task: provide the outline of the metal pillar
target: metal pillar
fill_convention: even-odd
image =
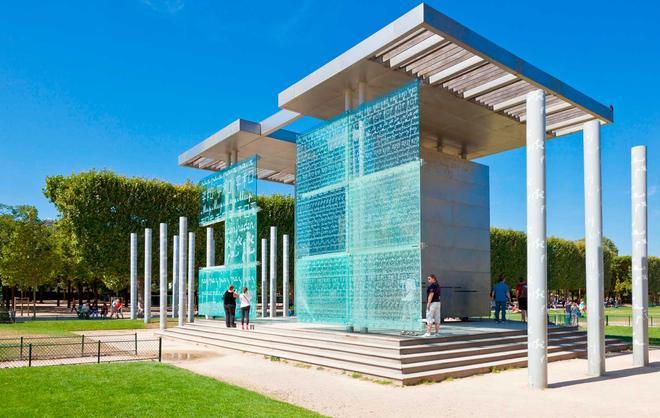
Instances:
[[[186,290],[187,248],[187,217],[179,217],[179,247],[178,278],[178,292],[179,290],[178,298],[179,302],[178,311],[178,325],[183,327],[184,323],[186,310],[185,311],[186,299]]]
[[[545,94],[541,89],[528,93],[526,100],[526,112],[527,116],[526,131],[527,159],[526,163],[527,173],[527,263],[528,285],[528,382],[530,387],[542,389],[547,387],[547,267],[546,232],[546,214],[545,195],[546,191],[545,144]]]
[[[172,312],[171,317],[175,319],[178,315],[178,298],[179,290],[178,292],[179,285],[178,276],[179,254],[179,236],[174,234],[173,239],[173,248],[172,271]]]
[[[585,250],[586,272],[587,320],[587,336],[588,374],[594,376],[602,376],[605,372],[605,348],[604,325],[604,280],[602,236],[602,207],[601,184],[600,141],[600,121],[594,120],[584,124],[584,183],[585,205]]]
[[[143,309],[143,317],[145,325],[149,323],[151,316],[151,296],[152,274],[152,228],[145,228],[144,236],[145,242],[144,265],[144,286]]]
[[[168,291],[167,268],[167,223],[160,223],[159,256],[159,287],[160,299],[159,306],[160,330],[164,330],[166,328],[167,316],[167,295]]]
[[[344,90],[344,111],[349,111],[352,107],[352,91],[349,87]]]
[[[233,159],[233,164],[237,164],[238,162],[238,150],[236,149],[234,150]]]
[[[212,227],[207,227],[206,230],[206,267],[213,267],[215,264],[215,247],[214,234],[213,236],[214,231]]]
[[[283,316],[288,318],[289,314],[289,236],[285,234],[283,237],[282,249],[283,261],[283,271],[282,275],[283,287]]]
[[[277,280],[277,227],[271,225],[270,230],[270,317],[272,318],[276,316],[276,302]]]
[[[130,318],[133,320],[137,319],[137,303],[138,299],[137,268],[138,257],[137,250],[137,233],[131,233],[130,236]]]
[[[367,84],[365,81],[362,81],[358,82],[358,105],[360,105],[364,104],[367,100]]]
[[[262,318],[265,318],[267,313],[268,293],[268,241],[265,237],[261,241],[261,256],[262,254],[261,269],[261,314]]]
[[[190,323],[194,322],[195,302],[195,285],[196,281],[195,266],[195,232],[189,232],[188,237],[189,237],[188,244],[188,282],[187,315],[187,319]]]
[[[144,315],[144,323],[148,325],[151,315],[151,296],[152,274],[152,228],[145,228],[145,246],[144,269],[144,307],[143,311]]]
[[[633,365],[638,366],[647,366],[649,362],[648,311],[648,253],[647,235],[648,231],[647,222],[647,173],[646,146],[636,146],[631,149],[631,155],[632,205],[631,209],[632,217],[632,291],[633,313]]]
[[[227,168],[231,166],[232,164],[232,154],[230,150],[226,155],[226,162],[227,162],[226,166]]]

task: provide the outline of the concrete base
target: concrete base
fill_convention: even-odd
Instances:
[[[525,325],[521,323],[509,323],[497,324],[492,321],[473,322],[468,324],[459,322],[442,324],[440,335],[425,339],[419,335],[401,335],[399,331],[380,331],[367,334],[351,333],[340,327],[315,324],[300,323],[282,318],[276,321],[258,319],[252,322],[254,330],[246,331],[225,327],[224,322],[201,320],[183,327],[169,329],[160,335],[191,342],[243,351],[388,379],[400,384],[415,384],[428,380],[439,381],[452,377],[462,377],[514,367],[525,367],[527,360],[527,339]],[[549,337],[548,362],[586,356],[586,334],[574,328],[550,326],[548,330]],[[626,350],[629,344],[616,340],[608,340],[608,351]]]

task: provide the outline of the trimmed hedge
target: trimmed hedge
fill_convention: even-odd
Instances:
[[[585,288],[585,249],[583,241],[572,241],[551,236],[547,241],[548,271],[548,289],[553,290],[576,290]],[[496,283],[500,274],[504,275],[511,286],[517,282],[518,277],[526,277],[526,233],[519,231],[491,228],[491,281]],[[611,268],[612,260],[615,255],[607,244],[603,246],[604,257],[604,275],[605,289],[609,291],[612,275]]]

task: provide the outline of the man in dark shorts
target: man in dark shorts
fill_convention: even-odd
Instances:
[[[238,295],[235,291],[233,285],[230,285],[228,289],[224,294],[223,298],[224,308],[225,315],[226,327],[236,327],[235,320],[236,303],[236,299]]]
[[[523,322],[526,322],[527,304],[527,284],[525,280],[521,277],[520,277],[517,284],[516,289],[516,296],[518,300],[518,307],[521,312],[521,317]]]
[[[440,289],[435,274],[430,274],[427,278],[428,285],[427,290],[426,317],[427,327],[427,331],[424,337],[430,337],[439,333],[441,317]],[[430,333],[434,323],[435,325],[435,334]]]

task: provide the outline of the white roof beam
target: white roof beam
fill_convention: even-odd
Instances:
[[[394,56],[389,61],[389,67],[398,67],[403,66],[412,61],[429,52],[431,49],[439,47],[449,42],[442,36],[435,34],[434,35]]]
[[[462,73],[470,70],[482,65],[485,61],[484,59],[478,56],[473,56],[457,64],[431,75],[429,78],[429,84],[435,84],[444,82]]]
[[[260,134],[263,136],[267,136],[276,131],[292,123],[303,116],[299,113],[285,109],[283,109],[261,121],[260,124]]]
[[[573,106],[571,103],[565,102],[561,102],[551,106],[546,107],[546,116],[558,113],[558,112],[569,109]],[[524,114],[520,116],[519,120],[522,122],[526,121],[526,114]]]
[[[492,106],[494,111],[502,111],[521,104],[526,102],[527,93],[514,97],[510,99],[503,101]]]
[[[465,91],[462,98],[469,99],[479,95],[486,94],[499,88],[504,87],[518,81],[518,78],[513,74],[506,74],[503,76],[485,83],[478,86]]]
[[[590,114],[585,114],[580,116],[562,121],[546,126],[546,131],[553,131],[576,124],[580,122],[584,122],[588,120],[594,119],[594,116]]]

